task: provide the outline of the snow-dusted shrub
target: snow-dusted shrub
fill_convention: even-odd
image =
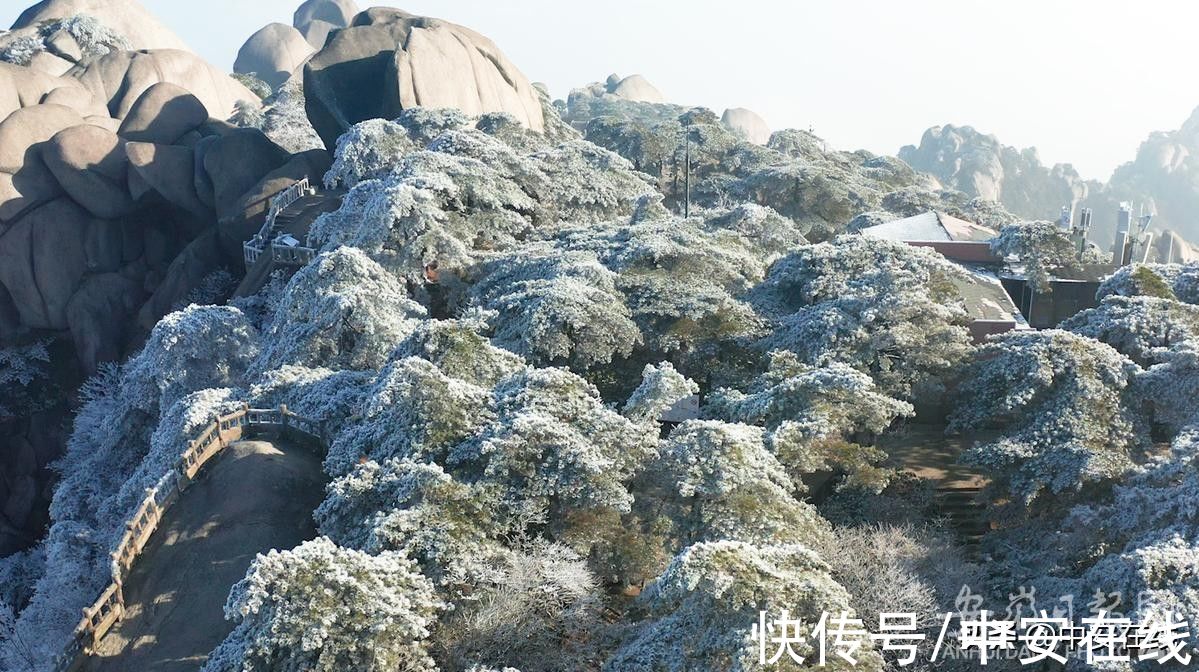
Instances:
[[[884,394],[906,400],[931,397],[940,391],[944,379],[954,373],[972,349],[961,299],[953,281],[964,277],[964,271],[931,250],[863,236],[843,236],[830,243],[803,246],[774,264],[764,282],[754,292],[753,305],[774,321],[775,329],[760,342],[767,350],[789,350],[810,366],[844,363],[873,377]]]
[[[648,476],[657,488],[656,496],[662,500],[675,524],[675,536],[683,544],[727,539],[760,544],[787,543],[812,543],[827,534],[828,526],[812,506],[792,497],[793,485],[785,468],[765,447],[763,430],[757,427],[706,420],[691,420],[678,425],[660,446],[658,460],[652,465]]]
[[[1139,367],[1108,345],[1062,330],[1008,333],[984,344],[957,394],[958,404],[950,418],[952,431],[998,430],[997,438],[975,444],[964,457],[998,484],[1009,486],[1012,495],[1028,504],[1043,491],[1066,495],[1090,483],[1118,478],[1129,470],[1146,437],[1140,410],[1129,406],[1130,385]]]
[[[817,549],[830,567],[832,575],[849,593],[854,611],[871,619],[884,612],[915,613],[923,627],[941,623],[938,616],[955,608],[954,599],[963,585],[975,584],[978,577],[978,568],[966,561],[963,553],[949,536],[941,532],[911,525],[883,525],[835,528],[826,545]]]
[[[517,251],[491,260],[479,271],[483,279],[471,289],[474,305],[496,314],[490,321],[495,330],[494,342],[536,363],[545,364],[569,363],[583,369],[610,363],[614,357],[627,356],[641,340],[641,333],[631,316],[617,287],[617,275],[600,264],[593,254],[582,252],[563,252],[550,249],[530,250],[524,246]]]
[[[438,669],[429,654],[427,641],[438,612],[444,607],[427,578],[422,576],[412,561],[397,553],[370,554],[337,546],[327,539],[319,538],[288,551],[273,550],[256,558],[244,579],[233,587],[225,608],[226,618],[237,623],[232,633],[212,652],[203,668],[204,672],[244,672],[284,670],[309,670],[315,672],[341,672],[345,670],[434,672]]]
[[[397,551],[418,562],[422,570],[445,594],[457,598],[468,596],[484,584],[494,582],[507,552],[498,540],[507,528],[502,511],[497,509],[496,489],[487,484],[471,485],[457,481],[436,464],[392,459],[380,464],[371,460],[355,466],[352,471],[329,484],[327,497],[314,514],[320,531],[340,545],[372,552]]]
[[[772,430],[768,438],[770,448],[792,476],[797,489],[803,490],[802,475],[839,467],[848,471],[851,483],[878,491],[887,485],[887,473],[876,466],[887,456],[880,451],[860,445],[853,439],[860,435],[871,436],[885,431],[896,418],[912,416],[914,411],[911,405],[880,393],[869,376],[843,364],[814,368],[801,363],[792,352],[774,352],[768,371],[755,380],[747,392],[728,389],[716,390],[704,411],[709,415],[732,421],[761,425]]]
[[[79,46],[84,58],[102,56],[110,52],[128,50],[132,48],[127,38],[102,24],[95,17],[84,14],[77,14],[42,26],[38,29],[45,36],[62,29],[71,35]]]
[[[1132,264],[1119,268],[1101,284],[1097,292],[1097,299],[1102,300],[1110,295],[1131,296],[1144,296],[1167,299],[1174,299],[1193,304],[1199,303],[1199,263],[1193,262],[1185,265],[1173,264]]]
[[[777,237],[753,238],[750,214],[721,213],[706,221],[695,218],[684,220],[656,211],[656,200],[650,199],[630,222],[566,229],[556,236],[559,248],[593,252],[606,267],[618,274],[617,287],[624,295],[631,317],[642,332],[649,358],[672,357],[689,375],[718,378],[720,373],[708,370],[713,359],[733,362],[740,358],[733,353],[743,339],[761,334],[761,321],[740,297],[763,278],[767,263],[779,253]],[[770,229],[769,218],[762,213],[762,227]],[[752,231],[741,231],[742,224]]]
[[[342,475],[363,458],[381,462],[389,458],[443,461],[455,445],[473,435],[494,418],[489,390],[446,375],[429,361],[415,356],[389,363],[380,373],[355,414],[330,448],[325,464],[326,471],[333,475]]]
[[[12,41],[0,50],[0,60],[18,65],[27,66],[36,54],[49,50],[49,39],[58,33],[64,33],[74,40],[79,49],[81,60],[102,56],[111,52],[131,49],[130,43],[123,35],[103,25],[95,17],[85,14],[76,14],[68,17],[46,21],[39,24],[36,34],[28,35]]]
[[[488,480],[502,488],[504,505],[520,515],[544,515],[551,528],[562,529],[570,515],[589,510],[629,511],[633,497],[626,484],[652,456],[656,431],[634,423],[604,406],[595,387],[564,369],[531,369],[512,375],[493,390],[494,421],[451,451],[446,463],[467,481]]]
[[[122,367],[121,396],[134,407],[145,410],[165,409],[185,394],[201,389],[236,386],[259,353],[259,335],[237,308],[194,305],[163,317],[152,331],[142,351]]]
[[[359,250],[343,247],[321,255],[294,275],[281,297],[273,320],[264,332],[266,346],[256,366],[259,370],[267,370],[290,364],[318,367],[366,369],[381,366],[395,346],[412,332],[425,314],[424,309],[410,298],[403,284]]]
[[[431,362],[447,375],[486,388],[492,387],[501,380],[527,366],[522,358],[508,351],[494,346],[481,332],[487,329],[487,319],[494,319],[494,315],[477,312],[469,312],[465,317],[455,320],[430,320],[422,322],[412,334],[400,344],[392,354],[392,358],[420,357]]]
[[[1142,366],[1147,366],[1161,361],[1166,351],[1183,342],[1199,338],[1199,307],[1174,300],[1141,295],[1133,296],[1109,295],[1102,300],[1098,307],[1086,310],[1061,323],[1059,328],[1107,343]]]
[[[298,153],[314,149],[324,149],[324,144],[306,116],[302,77],[292,77],[263,102],[265,106],[262,112],[262,122],[259,128],[275,143],[289,152]],[[313,182],[322,176],[312,175]]]
[[[334,153],[334,162],[325,178],[326,186],[351,188],[368,179],[377,179],[385,177],[402,156],[418,149],[418,145],[409,137],[407,129],[395,122],[382,119],[372,119],[356,124],[338,138],[337,147]]]
[[[581,558],[572,550],[560,544],[534,542],[527,548],[511,553],[501,565],[492,585],[482,589],[473,602],[455,613],[437,635],[446,656],[451,662],[446,669],[460,669],[465,666],[459,661],[485,663],[491,665],[517,665],[526,672],[554,672],[567,669],[585,669],[595,666],[596,632],[602,605],[598,582]]]
[[[356,135],[352,133],[337,151],[341,162],[327,177],[327,182],[354,184],[341,209],[317,219],[309,238],[327,250],[339,244],[354,245],[402,276],[421,283],[425,265],[437,261],[444,281],[467,270],[480,252],[509,249],[536,229],[554,226],[560,222],[585,223],[630,216],[639,198],[652,193],[652,187],[621,158],[586,142],[574,141],[529,151],[520,142],[515,148],[504,141],[510,134],[490,135],[484,131],[503,127],[484,123],[481,130],[461,125],[459,117],[441,112],[412,110],[393,122],[373,122]],[[370,145],[375,134],[388,138],[381,153]],[[416,142],[417,151],[406,151],[407,142]],[[403,150],[398,160],[386,161]],[[406,128],[408,139],[398,133]],[[385,148],[397,142],[397,150]]]
[[[632,421],[642,423],[656,423],[661,415],[680,401],[699,392],[699,385],[677,372],[670,362],[662,362],[658,365],[647,364],[642,373],[642,382],[625,403],[622,413]]]
[[[758,647],[751,629],[759,623],[759,613],[765,611],[769,619],[781,618],[784,609],[790,618],[802,620],[809,629],[825,614],[852,614],[848,592],[831,577],[828,566],[810,549],[799,544],[757,546],[737,541],[719,541],[694,544],[677,555],[663,574],[650,584],[639,599],[650,615],[603,667],[608,672],[684,672],[689,670],[716,669],[743,672],[760,668]],[[881,671],[882,659],[863,638],[854,665],[829,651],[824,669],[843,671]],[[794,643],[790,649],[805,661],[801,666],[784,653],[776,666],[779,670],[797,670],[814,668],[817,652],[810,637]],[[768,647],[770,656],[776,650]]]
[[[1188,341],[1159,356],[1162,361],[1139,375],[1136,381],[1136,398],[1142,405],[1151,408],[1154,422],[1164,427],[1173,434],[1199,421],[1199,341]]]

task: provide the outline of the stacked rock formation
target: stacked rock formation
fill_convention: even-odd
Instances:
[[[240,272],[240,243],[260,227],[268,197],[296,178],[322,175],[330,163],[324,150],[291,156],[255,129],[238,129],[223,121],[240,100],[256,105],[257,98],[248,90],[188,51],[162,49],[139,51],[115,51],[55,76],[27,67],[0,62],[0,350],[48,340],[53,344],[48,385],[58,386],[30,407],[0,412],[0,555],[31,543],[44,521],[52,475],[46,466],[60,454],[69,416],[67,392],[103,363],[122,360],[165,313],[192,299],[215,279]]]

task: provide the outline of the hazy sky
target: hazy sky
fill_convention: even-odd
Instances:
[[[537,0],[517,3],[498,0],[412,0],[401,8],[462,23],[493,38],[530,79],[547,83],[554,97],[564,97],[571,88],[604,78],[610,73],[642,73],[673,102],[704,105],[719,113],[728,106],[748,107],[760,113],[772,127],[810,127],[836,147],[894,154],[902,144],[916,144],[927,127],[940,124],[969,124],[1018,147],[1037,146],[1045,163],[1070,162],[1087,178],[1106,179],[1118,164],[1132,158],[1138,145],[1151,131],[1176,129],[1199,103],[1195,72],[1199,3],[1182,0],[1088,0],[811,0],[787,3],[763,0],[664,2]],[[298,0],[142,0],[198,52],[219,66],[230,68],[242,41],[269,21],[289,22]],[[10,24],[27,0],[0,0],[0,23]]]

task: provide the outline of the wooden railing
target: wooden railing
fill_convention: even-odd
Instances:
[[[126,525],[126,530],[112,555],[112,581],[93,604],[83,609],[83,617],[72,633],[70,640],[54,662],[54,672],[70,672],[78,669],[103,638],[123,616],[125,608],[123,585],[133,565],[157,529],[166,511],[194,481],[204,466],[227,446],[251,434],[266,431],[276,431],[309,440],[322,449],[327,445],[322,423],[290,412],[284,404],[276,409],[255,409],[244,406],[230,414],[218,416],[188,443],[175,467],[152,488]]]
[[[250,240],[243,243],[243,250],[245,265],[248,270],[258,261],[259,257],[269,250],[273,260],[280,261],[275,252],[276,245],[275,238],[276,220],[281,212],[302,198],[316,193],[315,189],[310,185],[309,178],[306,177],[279,192],[270,199],[270,205],[262,227]],[[307,263],[313,255],[301,263]]]

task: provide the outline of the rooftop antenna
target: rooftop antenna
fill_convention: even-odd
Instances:
[[[1066,206],[1062,206],[1059,218],[1057,223],[1060,229],[1068,231],[1072,228],[1073,220],[1073,204]]]
[[[1112,264],[1117,267],[1126,266],[1132,235],[1131,229],[1132,223],[1132,210],[1130,202],[1122,202],[1119,207],[1115,240],[1113,248]]]
[[[1070,226],[1070,237],[1077,249],[1077,253],[1081,256],[1086,248],[1088,235],[1092,225],[1092,212],[1090,208],[1084,208],[1080,211],[1077,224]]]

